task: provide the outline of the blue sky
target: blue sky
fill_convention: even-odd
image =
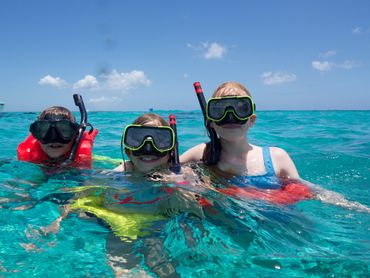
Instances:
[[[207,98],[220,83],[230,80],[242,82],[251,92],[259,110],[290,109],[370,109],[370,1],[364,0],[349,1],[319,0],[288,1],[208,0],[162,0],[109,1],[97,0],[86,1],[78,0],[53,1],[37,0],[1,0],[0,5],[0,102],[5,102],[5,111],[40,111],[51,105],[60,105],[75,109],[71,94],[78,91],[84,98],[86,107],[90,110],[146,110],[151,107],[155,109],[199,109],[192,85],[196,80],[201,82]]]

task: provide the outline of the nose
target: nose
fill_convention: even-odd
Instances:
[[[148,141],[144,143],[143,149],[144,153],[152,153],[154,150],[152,143],[153,142]]]
[[[56,131],[55,127],[51,126],[49,130],[45,137],[50,139],[53,140],[57,139],[58,137],[57,131]]]

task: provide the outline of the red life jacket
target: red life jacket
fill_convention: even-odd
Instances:
[[[42,164],[47,165],[50,163],[50,159],[44,151],[42,150],[40,142],[35,139],[30,133],[24,142],[19,144],[17,149],[18,159],[22,161],[26,161],[38,164]],[[79,145],[76,151],[75,158],[73,162],[70,166],[75,167],[82,169],[87,169],[91,168],[92,164],[92,149],[95,137],[98,133],[98,129],[94,129],[91,134],[85,131],[82,137]],[[70,153],[66,153],[65,158],[67,159]]]

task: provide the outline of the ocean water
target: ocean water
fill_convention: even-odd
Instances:
[[[249,140],[256,145],[278,146],[286,150],[293,159],[302,178],[314,184],[328,194],[321,200],[305,200],[289,206],[272,205],[261,201],[236,199],[202,189],[207,198],[214,202],[215,215],[208,214],[203,220],[188,213],[176,213],[164,219],[154,221],[144,234],[132,241],[118,240],[103,222],[85,218],[75,212],[61,222],[60,232],[45,234],[42,229],[53,222],[60,214],[64,196],[56,203],[46,196],[63,196],[70,190],[86,185],[124,189],[129,192],[138,191],[146,198],[155,198],[160,190],[153,190],[167,185],[149,182],[123,175],[119,176],[106,174],[101,170],[114,168],[116,161],[94,161],[94,170],[62,172],[47,176],[39,166],[16,160],[16,147],[27,136],[29,126],[39,113],[0,113],[0,277],[114,277],[119,265],[123,276],[134,277],[164,275],[159,266],[171,265],[180,277],[368,277],[370,272],[370,215],[366,207],[370,207],[370,130],[369,125],[370,111],[258,111],[256,124],[249,133]],[[94,154],[117,159],[121,158],[120,142],[124,126],[132,122],[142,112],[89,112],[89,122],[100,130],[94,145]],[[180,152],[207,140],[200,111],[154,111],[166,117],[171,113],[177,116]],[[197,191],[196,185],[191,185],[189,190]],[[345,205],[338,196],[347,200]]]

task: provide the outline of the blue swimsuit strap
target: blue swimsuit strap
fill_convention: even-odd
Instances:
[[[275,171],[273,166],[271,157],[270,148],[265,146],[266,147],[262,147],[264,163],[267,173],[265,174],[270,175],[275,175]]]

